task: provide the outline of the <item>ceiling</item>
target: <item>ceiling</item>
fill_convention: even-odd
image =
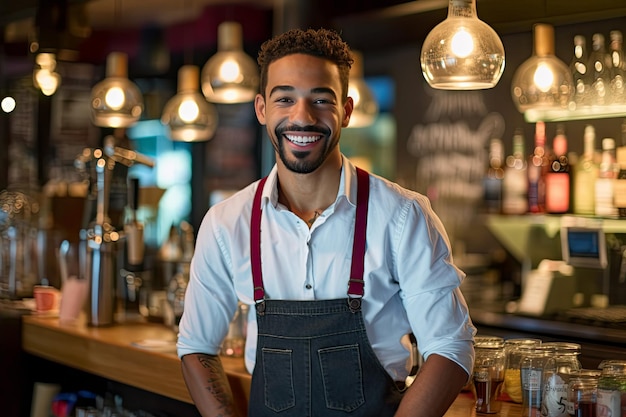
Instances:
[[[148,24],[167,26],[197,18],[205,8],[212,5],[225,4],[251,3],[266,8],[272,8],[276,0],[129,0],[7,0],[0,2],[0,26],[4,26],[4,36],[5,42],[15,42],[27,39],[34,27],[39,4],[49,5],[56,4],[67,7],[70,12],[83,15],[91,30],[108,30],[128,28],[138,28]]]
[[[274,11],[274,19],[291,19],[273,25],[277,28],[292,26],[326,26],[340,28],[345,39],[355,48],[363,50],[387,47],[391,43],[410,42],[424,38],[431,28],[446,17],[448,0],[233,0],[1,0],[0,5],[0,27],[4,28],[4,43],[23,42],[32,34],[39,5],[60,4],[77,12],[88,30],[109,30],[123,28],[140,28],[147,24],[166,26],[195,19],[209,6],[246,4]],[[526,31],[530,31],[534,23],[568,24],[626,16],[626,2],[622,0],[527,0],[520,1],[497,0],[477,0],[478,16],[501,34]]]

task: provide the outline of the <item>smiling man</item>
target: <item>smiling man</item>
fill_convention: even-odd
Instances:
[[[449,242],[445,230],[425,197],[358,168],[342,155],[339,144],[342,128],[349,126],[354,100],[347,96],[349,72],[352,60],[349,48],[336,32],[325,30],[291,30],[264,43],[258,56],[262,85],[254,103],[258,120],[266,129],[276,154],[276,163],[270,174],[208,210],[198,233],[178,341],[183,373],[192,398],[203,416],[235,416],[232,396],[218,354],[239,301],[252,306],[248,320],[245,361],[252,376],[249,416],[373,416],[442,416],[470,376],[474,357],[473,338],[475,331],[459,287],[465,275],[453,265]],[[408,333],[414,334],[425,361],[411,386],[406,387],[408,352],[399,341]]]

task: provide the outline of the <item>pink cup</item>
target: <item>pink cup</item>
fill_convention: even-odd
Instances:
[[[89,285],[88,281],[84,279],[78,279],[74,277],[70,277],[63,283],[61,291],[62,294],[60,306],[59,317],[60,322],[70,323],[74,322],[78,319],[86,301]]]
[[[54,287],[45,285],[35,285],[33,288],[33,292],[37,313],[46,314],[58,314],[61,296],[60,291]]]

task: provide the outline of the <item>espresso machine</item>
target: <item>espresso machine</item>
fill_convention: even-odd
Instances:
[[[91,177],[95,172],[96,215],[85,230],[81,232],[82,246],[86,253],[82,254],[85,260],[85,277],[90,281],[90,289],[87,304],[87,314],[88,324],[94,326],[104,326],[113,324],[118,314],[126,312],[128,301],[136,304],[141,280],[134,273],[130,274],[123,266],[128,265],[125,244],[128,240],[124,230],[119,230],[111,222],[108,209],[112,174],[116,164],[120,163],[128,167],[136,163],[140,163],[151,167],[155,165],[151,159],[131,150],[119,147],[114,145],[114,138],[109,136],[105,140],[105,148],[86,149],[76,160],[76,167],[86,173],[88,164],[93,166]],[[134,232],[131,238],[134,244],[137,237]]]

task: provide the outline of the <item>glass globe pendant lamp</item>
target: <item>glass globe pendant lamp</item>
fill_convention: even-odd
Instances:
[[[107,56],[106,78],[93,87],[91,93],[91,109],[92,121],[96,126],[107,127],[127,127],[138,121],[143,111],[143,97],[138,87],[128,79],[127,72],[128,58],[125,53],[113,52]]]
[[[218,27],[218,52],[207,61],[202,70],[201,77],[201,83],[202,91],[207,100],[214,103],[241,103],[253,101],[258,89],[259,80],[258,67],[255,61],[243,51],[242,28],[238,22],[227,21],[222,23]]]
[[[566,110],[573,92],[573,79],[569,68],[565,63],[555,56],[554,35],[554,29],[552,25],[542,23],[533,25],[533,55],[519,66],[513,76],[511,90],[512,98],[518,110],[523,113],[532,110]]]
[[[421,66],[423,75],[430,86],[437,89],[452,90],[475,90],[492,88],[497,84],[504,70],[505,62],[505,53],[503,45],[498,35],[492,28],[477,17],[476,8],[476,0],[449,0],[448,17],[432,29],[424,41],[421,53]]]
[[[44,95],[50,96],[56,92],[61,82],[61,76],[55,71],[56,67],[56,56],[52,53],[40,53],[36,55],[35,62],[35,67],[33,73],[33,82],[35,86],[41,90]]]
[[[218,114],[214,105],[208,102],[199,91],[199,67],[192,65],[184,65],[179,69],[177,94],[165,104],[161,120],[164,125],[168,127],[170,138],[175,141],[193,142],[206,141],[212,138],[218,125]]]
[[[363,78],[363,61],[362,54],[357,51],[352,51],[354,61],[350,71],[348,96],[352,97],[354,102],[354,106],[348,127],[365,127],[371,125],[375,120],[379,111],[379,107],[375,97],[371,90]]]

